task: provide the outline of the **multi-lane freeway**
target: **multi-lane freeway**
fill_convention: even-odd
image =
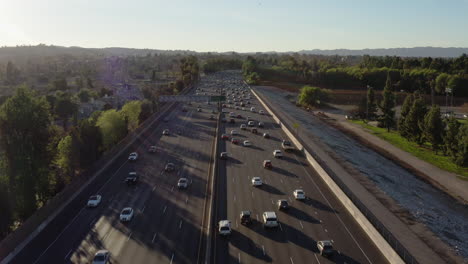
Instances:
[[[287,139],[281,129],[267,113],[260,114],[259,110],[265,111],[243,82],[239,72],[224,72],[204,77],[198,86],[197,93],[203,95],[229,93],[224,111],[235,112],[234,124],[227,113],[219,114],[229,122],[220,122],[220,133],[229,134],[229,140],[215,138],[217,104],[195,103],[188,105],[179,104],[158,122],[134,144],[138,157],[136,161],[128,161],[128,152],[114,162],[105,170],[106,180],[90,187],[93,194],[102,195],[102,202],[95,208],[88,208],[84,202],[76,212],[66,215],[67,224],[56,230],[49,226],[50,233],[43,232],[33,240],[13,259],[11,263],[90,263],[98,250],[109,250],[111,263],[204,263],[206,242],[211,245],[209,263],[331,263],[387,263],[387,261],[308,164],[298,151],[283,151],[280,140]],[[232,233],[224,238],[218,234],[216,227],[211,230],[212,239],[208,240],[202,227],[207,225],[209,208],[209,196],[211,160],[219,158],[220,152],[228,152],[229,158],[217,162],[212,221],[231,220]],[[316,246],[317,240],[331,240],[336,251],[332,258],[325,258],[320,255]],[[266,211],[275,211],[279,221],[279,227],[268,229],[263,227],[262,213]],[[134,217],[128,222],[121,222],[119,218],[121,210],[130,206],[134,211]],[[240,224],[239,214],[244,210],[250,210],[253,223],[247,226]],[[139,178],[135,185],[127,185],[124,181],[130,172],[136,172]],[[286,211],[278,210],[277,199],[286,199],[291,207]],[[293,192],[297,188],[306,192],[306,199],[302,201],[295,200]],[[187,178],[189,183],[187,189],[178,189],[177,184],[179,178]],[[239,126],[246,123],[249,115],[255,125],[243,131]],[[259,187],[252,187],[252,177],[260,177],[264,184]],[[273,169],[264,169],[263,160],[272,160]],[[283,152],[284,158],[275,158],[272,152],[277,149]],[[165,171],[166,163],[173,163],[176,169],[171,172]],[[150,146],[156,146],[156,153],[147,152]],[[214,142],[218,142],[218,153],[213,152]],[[249,140],[253,146],[243,146],[244,140]],[[236,109],[235,102],[240,105],[241,101],[247,105]],[[238,144],[231,143],[232,136],[239,140]],[[170,135],[162,135],[165,129],[169,129]],[[231,130],[237,130],[239,135],[231,135]],[[258,130],[258,134],[251,133],[254,127]],[[269,133],[270,138],[263,138],[265,132]],[[258,122],[263,122],[264,127],[258,127]],[[255,106],[255,113],[249,110]]]

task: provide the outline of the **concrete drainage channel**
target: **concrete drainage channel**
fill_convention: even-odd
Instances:
[[[282,122],[254,90],[249,86],[252,93],[259,101],[269,113],[295,145],[297,148],[303,152],[307,160],[320,176],[330,189],[354,218],[364,231],[379,249],[390,263],[405,263],[400,256],[390,245],[373,225],[356,206],[352,201],[335,182],[332,178],[309,152]],[[418,263],[411,258],[410,263]]]

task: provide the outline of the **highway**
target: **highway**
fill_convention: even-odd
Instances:
[[[96,208],[86,208],[84,202],[77,214],[67,216],[69,220],[65,228],[50,233],[44,232],[29,244],[13,259],[12,263],[90,263],[98,249],[106,249],[110,251],[112,263],[194,263],[201,258],[202,247],[200,242],[204,235],[201,231],[208,178],[216,125],[216,121],[209,119],[211,113],[208,109],[215,109],[214,105],[209,106],[203,103],[203,112],[197,112],[197,102],[187,107],[188,112],[183,112],[180,104],[167,116],[168,122],[159,122],[134,144],[139,155],[137,161],[127,161],[128,153],[124,154],[106,170],[109,179],[100,186],[93,186],[103,198],[101,204]],[[124,207],[132,207],[136,214],[130,222],[125,223],[119,222],[119,214]],[[130,171],[136,171],[140,178],[136,185],[128,186],[124,181]],[[190,183],[187,189],[178,190],[177,182],[180,177],[187,177]],[[169,162],[176,164],[176,170],[172,172],[164,172],[164,166]],[[152,144],[157,146],[157,153],[148,153],[148,149]],[[163,129],[169,129],[172,135],[166,136],[162,135]]]
[[[257,114],[249,111],[235,110],[232,105],[228,110],[242,115],[242,119],[235,118],[236,124],[222,123],[221,133],[229,133],[234,129],[241,133],[237,137],[240,141],[249,140],[254,144],[250,147],[233,144],[229,141],[219,140],[220,152],[225,151],[229,153],[230,158],[219,162],[215,206],[215,222],[226,219],[232,222],[233,233],[227,238],[215,235],[213,246],[213,263],[289,263],[293,264],[308,263],[387,263],[387,261],[327,187],[298,151],[289,152],[283,151],[284,157],[279,159],[273,157],[273,150],[281,149],[281,139],[288,139],[271,117],[258,114],[258,110],[264,109],[252,95],[251,105],[257,108]],[[316,240],[332,240],[336,254],[331,260],[320,256],[316,247]],[[261,222],[263,211],[276,211],[281,227],[275,229],[264,229]],[[259,134],[253,134],[249,131],[239,129],[240,124],[246,124],[246,116],[252,117],[256,122],[261,121],[265,124],[265,128],[258,128]],[[240,225],[239,215],[242,210],[251,210],[254,222],[251,226]],[[277,199],[288,199],[291,207],[288,212],[278,211],[276,204]],[[293,194],[294,189],[303,189],[308,197],[305,201],[295,201]],[[264,186],[254,188],[251,183],[252,177],[261,177]],[[267,159],[272,161],[274,169],[270,170],[262,168],[262,162]],[[239,73],[232,73],[229,78],[238,80],[238,87],[242,86]],[[262,137],[262,132],[268,132],[271,136],[270,140]]]

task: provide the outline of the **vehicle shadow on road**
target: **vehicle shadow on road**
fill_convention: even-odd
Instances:
[[[318,249],[313,245],[316,245],[316,241],[310,237],[308,236],[303,232],[285,223],[281,223],[283,231],[284,231],[285,235],[289,241],[307,250],[317,253]]]
[[[232,230],[232,233],[230,238],[230,242],[233,246],[246,253],[250,255],[266,262],[271,262],[272,258],[267,254],[263,255],[263,249],[258,245],[250,238],[239,232],[235,230]],[[235,260],[238,262],[238,259]]]
[[[340,212],[317,200],[313,199],[309,197],[305,201],[301,201],[305,204],[309,206],[312,206],[317,209],[325,211],[339,214]]]
[[[271,194],[280,195],[284,195],[284,193],[275,187],[271,185],[263,183],[262,186],[258,187],[257,188],[261,190],[265,191]]]
[[[308,164],[304,163],[301,162],[295,159],[285,155],[282,159],[288,162],[299,165],[304,166],[308,166]]]
[[[297,178],[298,176],[293,173],[290,172],[282,168],[278,167],[276,167],[273,165],[272,171],[285,176],[290,177]]]
[[[345,255],[341,252],[341,254],[338,254],[336,251],[335,254],[332,256],[331,256],[327,258],[335,263],[340,264],[358,263],[360,263],[361,262],[357,261],[349,256]]]
[[[319,224],[320,222],[320,221],[314,218],[305,212],[293,206],[291,206],[285,213],[294,217],[301,221],[310,223],[315,224]]]
[[[260,147],[253,145],[249,147],[252,149],[259,150],[260,151],[264,151],[264,149]]]

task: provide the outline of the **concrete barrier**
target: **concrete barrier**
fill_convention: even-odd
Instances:
[[[354,218],[356,221],[390,263],[405,263],[402,259],[371,223],[354,204],[322,167],[319,164],[311,154],[304,147],[300,142],[287,127],[283,125],[281,121],[270,108],[253,89],[249,87],[252,93],[269,113],[275,121],[279,124],[281,128],[291,140],[297,148],[303,152],[307,160],[330,189],[347,210]]]

